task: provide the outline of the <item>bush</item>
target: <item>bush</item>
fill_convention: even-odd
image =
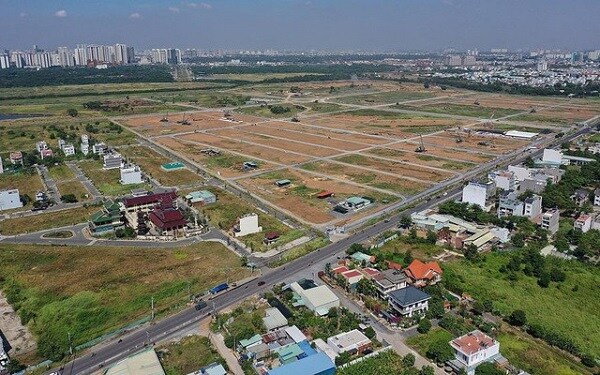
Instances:
[[[365,337],[366,336],[370,339],[371,339],[375,338],[376,334],[375,330],[370,326],[364,330]]]
[[[523,310],[514,310],[510,315],[508,319],[508,322],[512,325],[517,326],[521,326],[525,325],[527,321],[526,314]]]
[[[340,366],[349,362],[351,357],[351,356],[350,352],[343,352],[345,353],[341,353],[338,357],[335,358],[335,364],[336,366]]]
[[[432,325],[429,319],[425,318],[424,318],[422,319],[421,319],[418,325],[417,331],[423,334],[429,332],[430,328],[431,330]]]
[[[414,366],[416,358],[415,357],[412,353],[409,353],[403,357],[402,360],[403,366],[407,368],[410,367]]]
[[[66,203],[74,203],[78,202],[78,200],[76,196],[72,194],[69,194],[61,196],[61,201],[65,202]]]
[[[488,362],[487,362],[478,366],[475,370],[475,374],[478,375],[505,375],[506,372],[499,369],[492,363]]]
[[[427,358],[431,359],[437,363],[443,363],[454,358],[453,350],[447,342],[438,341],[440,342],[433,343],[427,350],[426,353]]]

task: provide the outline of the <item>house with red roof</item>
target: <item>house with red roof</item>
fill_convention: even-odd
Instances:
[[[187,225],[187,221],[179,210],[174,208],[167,208],[159,207],[150,212],[148,216],[152,228],[160,235],[175,235]]]
[[[495,362],[501,365],[507,361],[499,352],[500,343],[479,330],[475,330],[448,342],[455,352],[455,359],[449,362],[450,366],[459,372],[462,368],[469,375],[474,375],[477,366],[485,362]]]
[[[341,273],[340,276],[344,278],[346,281],[348,286],[352,288],[364,277],[363,273],[356,269],[352,269]]]
[[[404,271],[406,275],[409,279],[412,284],[419,286],[432,285],[440,281],[443,272],[437,262],[431,262],[425,263],[417,259],[415,259]]]
[[[367,267],[362,269],[362,273],[369,279],[371,279],[376,276],[380,274],[380,271],[374,268],[370,267]]]
[[[337,275],[347,271],[349,271],[349,269],[347,266],[343,265],[339,265],[339,266],[332,268],[332,272]]]

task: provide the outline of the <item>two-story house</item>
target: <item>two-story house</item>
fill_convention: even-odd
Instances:
[[[450,366],[459,371],[463,368],[468,375],[474,375],[476,367],[482,363],[486,362],[501,361],[504,359],[501,355],[499,349],[500,345],[499,342],[493,339],[479,330],[475,330],[450,341],[450,345],[453,349],[455,353],[455,359],[450,362]]]
[[[412,284],[419,286],[431,285],[441,281],[442,270],[439,265],[435,262],[431,262],[425,263],[417,259],[415,259],[404,271],[407,276]]]
[[[388,269],[373,277],[372,279],[376,289],[380,298],[387,299],[389,293],[395,290],[401,289],[407,287],[407,277],[402,271],[394,269]]]
[[[398,314],[404,317],[411,317],[415,314],[424,314],[428,309],[428,302],[431,296],[419,289],[411,285],[407,286],[407,287],[393,291],[388,294],[389,298],[388,299],[390,307]]]

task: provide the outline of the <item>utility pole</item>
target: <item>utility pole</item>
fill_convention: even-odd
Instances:
[[[154,308],[154,299],[155,298],[151,297],[151,320],[154,320],[155,315]]]

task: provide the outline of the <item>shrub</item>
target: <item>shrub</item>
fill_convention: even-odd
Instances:
[[[426,333],[431,329],[432,325],[429,319],[425,318],[421,319],[418,325],[417,331],[422,334]]]
[[[512,325],[517,326],[521,326],[525,325],[527,321],[526,314],[523,310],[514,310],[510,315],[508,319],[508,322]]]

